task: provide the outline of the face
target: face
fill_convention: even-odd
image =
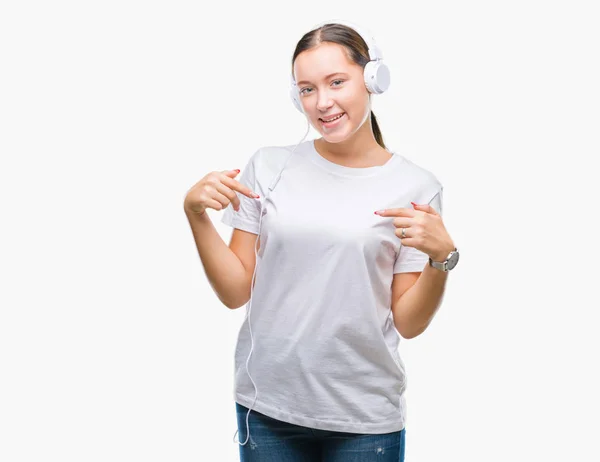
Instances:
[[[363,79],[363,68],[349,59],[343,46],[328,42],[324,42],[316,47],[302,52],[297,57],[294,63],[294,73],[300,95],[300,101],[310,122],[326,141],[335,143],[348,139],[364,124],[370,113],[370,96]],[[323,119],[328,120],[334,116],[343,113],[342,117],[330,123],[325,123]]]

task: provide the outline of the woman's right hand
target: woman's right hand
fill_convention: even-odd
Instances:
[[[214,171],[209,173],[193,186],[188,192],[184,200],[184,211],[201,215],[205,213],[206,208],[211,208],[217,210],[221,210],[227,207],[231,203],[235,211],[239,211],[240,201],[235,191],[239,192],[250,198],[256,199],[260,197],[249,188],[233,178],[239,174],[240,170],[231,170],[227,171]]]

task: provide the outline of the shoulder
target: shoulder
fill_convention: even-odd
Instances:
[[[289,145],[270,145],[259,148],[258,153],[261,162],[266,165],[277,167],[283,166],[285,162],[292,154],[304,152],[307,147],[308,140],[299,144]]]
[[[282,169],[291,155],[303,152],[306,147],[307,142],[303,142],[297,145],[268,145],[258,148],[251,158],[251,161],[258,175],[268,178],[277,173]]]
[[[296,145],[268,145],[259,147],[251,156],[248,163],[259,194],[266,194],[267,186],[271,184],[277,176],[284,168],[291,155],[304,152],[307,141]]]
[[[403,173],[403,180],[411,184],[413,189],[420,192],[419,196],[421,200],[431,199],[435,195],[439,193],[443,188],[442,182],[440,180],[432,171],[425,168],[409,158],[403,155],[397,154],[402,158],[401,169]]]
[[[247,164],[258,175],[277,166],[281,162],[281,158],[283,158],[284,150],[282,147],[274,146],[261,146],[255,150],[248,160]]]
[[[403,167],[409,171],[410,175],[416,179],[419,183],[424,184],[432,184],[441,185],[441,183],[435,174],[431,171],[418,164],[414,161],[404,156],[400,156],[404,158],[404,163]]]

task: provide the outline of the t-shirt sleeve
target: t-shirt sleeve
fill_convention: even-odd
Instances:
[[[407,272],[420,272],[424,270],[426,264],[428,264],[429,256],[425,253],[413,247],[411,247],[400,245],[400,249],[394,264],[393,272],[394,274]],[[443,188],[442,186],[428,203],[437,211],[440,216],[442,216]]]
[[[261,207],[260,199],[251,198],[237,191],[235,191],[240,201],[240,209],[237,213],[233,208],[232,204],[229,204],[223,211],[221,222],[232,227],[256,234],[259,234],[259,222]],[[260,194],[257,187],[257,167],[258,155],[260,151],[256,151],[251,157],[239,177],[235,177],[236,180],[248,187],[253,191]]]

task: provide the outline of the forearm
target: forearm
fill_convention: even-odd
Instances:
[[[407,290],[402,295],[394,304],[392,308],[393,313],[394,323],[398,331],[404,338],[408,339],[413,338],[419,335],[427,328],[441,304],[447,278],[449,273],[436,269],[427,264],[414,285]]]
[[[250,286],[247,273],[241,261],[220,236],[206,212],[201,215],[185,210],[192,231],[196,246],[208,280],[219,299],[229,308],[236,308],[241,305],[241,300],[245,300],[246,294]]]

